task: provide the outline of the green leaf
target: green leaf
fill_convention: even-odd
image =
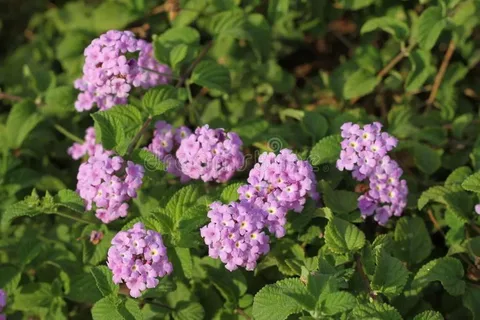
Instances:
[[[472,174],[472,170],[468,167],[464,166],[465,167],[460,167],[454,170],[447,178],[445,182],[445,187],[455,191],[460,191],[462,187],[462,183]]]
[[[329,163],[334,164],[339,157],[340,156],[341,146],[340,144],[342,139],[340,135],[332,135],[324,138],[315,144],[310,153],[309,159],[312,165],[320,165],[325,163]]]
[[[327,182],[323,181],[320,183],[323,194],[323,199],[325,203],[326,207],[330,208],[334,213],[344,214],[349,213],[357,209],[358,205],[358,195],[353,192],[342,190],[333,190]]]
[[[423,220],[418,217],[401,217],[398,221],[395,229],[394,238],[396,245],[396,255],[400,260],[415,264],[421,262],[429,256],[432,250],[433,246],[432,242]]]
[[[244,12],[241,10],[231,10],[229,11],[220,12],[212,16],[209,22],[210,29],[213,34],[217,37],[227,35],[231,36],[235,38],[246,38],[245,26],[246,28],[246,18]]]
[[[37,107],[32,101],[28,100],[24,100],[14,105],[11,110],[9,114],[7,119],[6,126],[8,141],[8,145],[12,148],[16,148],[20,147],[29,134],[43,119],[42,115],[37,112]]]
[[[169,85],[165,85],[160,87],[159,87],[148,90],[142,99],[142,104],[143,108],[149,112],[151,116],[156,116],[160,115],[169,110],[167,107],[170,105],[173,107],[177,107],[184,104],[183,103],[180,98],[180,90]],[[176,102],[181,105],[176,106],[174,105],[173,101],[178,101]]]
[[[333,315],[345,312],[354,308],[356,302],[356,298],[350,293],[343,291],[341,292],[336,292],[328,294],[325,299],[324,304],[323,312],[328,315]]]
[[[179,26],[168,29],[160,35],[156,37],[154,37],[153,42],[155,56],[158,61],[165,64],[170,64],[171,52],[179,45],[183,44],[190,48],[189,51],[190,56],[190,49],[195,49],[198,45],[200,40],[200,36],[199,32],[195,29],[188,27]]]
[[[461,186],[462,186],[462,188],[468,191],[477,192],[475,193],[480,193],[480,172],[477,172],[475,173],[464,180]]]
[[[362,34],[373,31],[377,29],[380,29],[391,34],[397,41],[402,41],[407,39],[409,31],[408,26],[404,22],[394,19],[390,17],[379,17],[377,18],[373,18],[368,20],[362,27],[360,31],[361,35]]]
[[[206,272],[208,278],[215,287],[220,293],[227,302],[236,306],[241,296],[242,296],[246,293],[247,287],[247,281],[244,276],[240,270],[236,270],[232,272],[228,271],[218,260],[214,261],[209,260],[207,261],[203,261],[202,265]]]
[[[247,22],[245,26],[247,34],[247,38],[251,45],[258,58],[263,60],[267,59],[271,51],[272,37],[272,33],[271,28],[268,22],[262,14],[254,13],[247,16]]]
[[[180,65],[184,59],[185,60],[187,58],[189,51],[189,47],[185,44],[182,43],[177,45],[172,48],[169,55],[170,65],[173,70],[179,70],[178,65]]]
[[[120,155],[124,155],[131,141],[140,129],[143,123],[143,118],[140,112],[136,107],[129,105],[119,105],[104,111],[99,111],[91,115],[95,123],[95,130],[97,138],[97,141],[101,142],[104,148],[110,150],[116,150]]]
[[[414,320],[444,320],[444,318],[441,314],[441,313],[435,311],[429,310],[430,311],[425,311],[417,315],[412,319]]]
[[[427,203],[433,200],[436,201],[442,201],[443,204],[444,202],[444,197],[450,192],[451,192],[448,188],[441,186],[435,186],[428,189],[422,193],[418,201],[418,209],[420,210],[424,208]]]
[[[22,274],[21,270],[16,266],[8,264],[4,264],[0,266],[0,287],[8,293],[11,292],[15,292],[20,282]]]
[[[234,201],[237,201],[239,197],[238,190],[238,188],[241,186],[245,184],[241,182],[238,182],[230,184],[223,189],[221,195],[220,194],[220,199],[223,203],[227,204]]]
[[[325,232],[325,241],[330,250],[337,253],[342,254],[350,254],[361,249],[365,244],[365,236],[363,232],[354,225],[344,220],[335,217],[331,217],[326,227]]]
[[[143,166],[145,168],[146,174],[153,172],[164,172],[166,169],[166,165],[158,156],[151,152],[145,149],[137,149],[132,152],[131,157],[132,161]]]
[[[447,24],[442,12],[442,8],[435,6],[431,6],[424,11],[421,15],[417,24],[417,29],[415,33],[420,47],[426,50],[431,50],[437,41],[441,33]]]
[[[193,70],[191,78],[191,82],[204,87],[220,91],[224,93],[229,93],[231,86],[231,82],[229,70],[225,67],[213,61],[209,60],[204,60],[199,63]]]
[[[465,281],[463,280],[464,272],[463,267],[460,261],[451,257],[445,257],[443,258],[435,259],[426,264],[418,271],[413,280],[411,286],[414,289],[420,290],[427,286],[431,282],[436,281],[440,281],[445,289],[450,295],[457,296],[464,294],[465,290]]]
[[[174,319],[183,320],[200,320],[204,319],[204,314],[205,312],[201,304],[197,302],[189,302],[183,301],[178,303],[173,313]]]
[[[93,15],[92,20],[94,23],[95,29],[99,34],[108,30],[115,29],[121,30],[128,24],[133,21],[137,18],[126,6],[125,4],[117,2],[103,2],[93,11]]]
[[[372,303],[368,303],[358,304],[353,311],[352,314],[356,320],[403,320],[401,316],[397,310],[393,307],[385,303],[374,302]]]
[[[371,285],[373,290],[380,292],[391,298],[401,294],[409,276],[409,272],[400,260],[391,256],[383,250],[380,250],[377,254],[376,260],[377,260],[375,271]]]
[[[308,297],[309,294],[306,288],[299,279],[290,278],[279,281],[274,284],[265,286],[255,295],[253,306],[253,317],[257,320],[267,320],[274,319],[281,320],[286,319],[289,315],[301,312],[303,309],[302,305],[294,298],[291,296],[301,296]]]
[[[113,276],[111,271],[105,266],[98,266],[91,269],[91,272],[95,280],[98,289],[102,294],[105,297],[111,294],[117,294],[119,290],[118,286],[114,284],[112,278]]]
[[[144,318],[136,303],[131,300],[127,300],[126,302],[121,301],[118,297],[114,295],[110,295],[96,302],[91,311],[94,320],[108,319],[131,320],[140,320]]]
[[[50,113],[58,114],[62,114],[75,111],[74,105],[76,98],[75,89],[71,86],[60,86],[55,88],[48,90],[46,94],[45,99],[46,106],[41,109]]]
[[[431,56],[430,52],[423,50],[419,49],[411,52],[408,57],[411,65],[411,69],[406,79],[405,84],[405,88],[407,92],[415,91],[421,88],[427,80],[431,73],[431,68],[430,64]]]
[[[413,148],[414,156],[414,160],[417,167],[423,172],[429,175],[433,174],[435,172],[440,168],[441,164],[441,155],[443,154],[443,150],[435,150],[428,146],[423,144],[418,143],[414,145],[414,150]]]
[[[12,308],[16,310],[27,311],[36,308],[49,307],[52,301],[53,297],[52,290],[52,286],[47,283],[40,282],[38,283],[29,283],[22,287],[21,288],[18,293],[15,294],[15,299]]]
[[[358,10],[366,7],[371,5],[376,1],[374,0],[338,0],[337,2],[341,9],[342,8],[352,10]]]
[[[97,287],[95,279],[92,274],[93,273],[87,272],[89,273],[79,273],[72,275],[71,280],[71,288],[67,296],[68,299],[78,302],[85,303],[94,303],[102,298],[102,294]]]
[[[328,122],[324,116],[319,113],[315,112],[306,112],[303,118],[303,122],[309,134],[316,140],[320,139],[324,137],[328,130]]]
[[[358,69],[352,74],[348,77],[345,83],[343,90],[343,99],[350,99],[363,96],[368,94],[372,92],[380,81],[380,80],[376,75],[369,72],[363,69]]]
[[[79,213],[84,213],[85,211],[85,205],[83,200],[77,193],[72,190],[66,189],[62,190],[60,190],[55,197],[55,202],[60,206],[62,206]]]
[[[474,320],[478,320],[480,317],[480,288],[471,284],[467,284],[465,294],[463,297],[463,303],[466,308],[469,309],[472,315]]]
[[[188,185],[177,191],[167,204],[166,211],[171,218],[175,224],[179,222],[186,211],[195,204],[200,196],[200,185]]]

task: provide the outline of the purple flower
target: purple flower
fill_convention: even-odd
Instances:
[[[7,296],[6,292],[2,289],[0,289],[0,312],[2,312],[2,311],[5,307],[7,303]]]
[[[480,204],[477,204],[475,207],[475,212],[478,214],[480,214]]]
[[[297,212],[301,212],[308,196],[315,200],[319,200],[319,195],[316,190],[316,179],[312,167],[309,162],[300,160],[291,150],[283,149],[278,156],[273,153],[264,153],[259,157],[259,161],[249,173],[248,185],[241,186],[238,190],[241,200],[249,202],[262,209],[264,213],[266,226],[273,233],[279,238],[285,236],[286,215],[289,209]]]
[[[132,228],[126,231],[120,231],[112,240],[108,255],[107,265],[113,273],[113,281],[118,284],[124,282],[130,290],[130,295],[135,298],[141,296],[141,292],[148,288],[155,288],[158,284],[158,277],[163,277],[169,274],[173,271],[173,267],[167,256],[167,250],[163,243],[162,236],[157,232],[150,230],[146,230],[142,223],[136,223]]]
[[[344,139],[341,143],[342,149],[340,157],[337,161],[337,168],[341,171],[345,170],[352,171],[355,178],[362,180],[369,176],[376,166],[378,161],[396,146],[397,140],[385,132],[381,132],[382,124],[376,122],[366,125],[362,129],[358,124],[346,123],[341,126],[341,135]]]
[[[106,110],[117,104],[125,104],[132,88],[137,87],[147,88],[167,83],[167,78],[154,72],[169,74],[170,70],[167,66],[161,65],[154,59],[152,54],[153,50],[152,45],[142,40],[136,39],[131,31],[110,30],[91,42],[84,52],[85,58],[85,63],[83,67],[83,76],[75,81],[74,86],[81,91],[75,104],[75,108],[79,111],[91,110],[96,103],[100,110]],[[139,52],[138,60],[130,58],[126,55]]]
[[[403,173],[397,162],[391,159],[386,153],[392,150],[397,144],[397,139],[385,132],[381,132],[382,125],[377,122],[361,127],[355,124],[346,123],[342,127],[341,135],[344,139],[341,143],[342,150],[337,161],[337,168],[342,171],[347,170],[352,171],[352,176],[359,181],[369,179],[369,190],[358,198],[358,206],[363,217],[373,216],[375,220],[381,225],[385,225],[391,216],[401,216],[407,203],[408,188],[405,180],[400,179]]]
[[[216,259],[217,258],[223,262],[228,270],[233,271],[239,267],[243,267],[247,270],[252,270],[256,267],[257,261],[261,256],[266,254],[270,249],[269,242],[269,238],[262,229],[265,227],[263,211],[247,202],[232,202],[227,205],[216,202],[210,204],[210,210],[207,216],[212,220],[209,224],[201,228],[200,232],[205,243],[209,248],[209,256]]]
[[[182,173],[193,179],[201,179],[205,182],[209,181],[224,182],[228,181],[233,175],[238,170],[243,166],[244,160],[241,150],[242,142],[238,135],[232,132],[227,133],[222,129],[210,129],[208,125],[196,129],[194,133],[182,140],[176,154]]]
[[[96,245],[102,240],[104,236],[103,232],[99,231],[93,230],[90,235],[90,242],[95,245]]]
[[[93,156],[97,150],[99,151],[103,151],[102,145],[96,143],[96,136],[94,127],[90,127],[86,129],[85,139],[84,137],[85,142],[83,144],[75,143],[69,148],[67,152],[74,160],[78,160],[86,154],[89,156]]]
[[[95,209],[97,217],[104,223],[108,223],[121,217],[126,217],[128,208],[127,202],[132,198],[136,197],[136,192],[141,186],[144,173],[143,167],[130,161],[126,163],[120,156],[114,156],[112,151],[97,150],[94,155],[89,158],[87,162],[81,164],[77,176],[77,192],[85,201],[87,210]],[[124,170],[123,165],[126,165]]]
[[[190,180],[188,176],[182,173],[177,159],[175,153],[182,141],[191,135],[191,130],[184,126],[175,129],[169,124],[164,121],[158,121],[155,125],[155,129],[152,141],[146,148],[166,164],[168,172],[176,176],[180,177],[181,182],[186,182]]]

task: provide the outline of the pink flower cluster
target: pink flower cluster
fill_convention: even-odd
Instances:
[[[239,267],[244,267],[248,270],[254,270],[258,259],[269,251],[269,236],[264,233],[263,229],[267,228],[279,238],[285,235],[286,214],[290,209],[298,212],[302,211],[307,197],[318,199],[319,195],[316,190],[316,179],[311,165],[306,161],[299,160],[291,150],[283,149],[278,156],[273,153],[265,153],[260,156],[259,161],[250,172],[247,185],[241,186],[238,190],[240,200],[226,205],[216,202],[212,204],[208,216],[212,221],[201,229],[201,235],[209,248],[209,257],[218,258],[225,264],[227,269],[232,271]]]
[[[7,302],[7,295],[5,291],[1,289],[0,290],[0,311],[1,313],[6,306]],[[0,320],[6,320],[6,315],[2,314],[0,314]]]
[[[130,161],[125,164],[125,160],[119,156],[115,156],[112,151],[97,151],[94,155],[89,158],[87,162],[81,164],[77,176],[77,191],[81,197],[86,201],[86,210],[96,209],[96,215],[102,222],[107,223],[127,215],[128,206],[127,201],[137,196],[136,192],[142,184],[142,180],[144,173],[144,168]]]
[[[176,157],[175,153],[182,141],[191,135],[191,130],[184,126],[178,128],[174,128],[169,124],[164,121],[158,121],[155,125],[155,129],[152,141],[147,147],[147,149],[154,154],[167,165],[167,172],[179,177],[180,177],[181,182],[186,182],[191,179],[180,170],[180,166]]]
[[[309,162],[300,160],[291,150],[283,149],[278,156],[273,153],[264,153],[259,157],[259,161],[249,173],[248,184],[240,187],[238,190],[241,200],[247,201],[262,209],[265,214],[266,219],[265,223],[269,230],[279,238],[285,235],[286,214],[290,210],[297,212],[301,212],[308,196],[312,197],[315,201],[319,199],[319,195],[316,190],[316,179],[312,167]]]
[[[385,225],[391,216],[401,216],[407,203],[408,188],[405,180],[400,179],[403,173],[397,162],[391,159],[386,153],[390,151],[397,145],[398,140],[385,132],[381,132],[382,126],[380,123],[376,122],[360,128],[358,124],[346,123],[341,127],[341,135],[344,139],[341,144],[342,148],[340,159],[337,160],[337,168],[342,171],[347,170],[351,171],[354,178],[361,181],[369,178],[369,191],[358,198],[358,205],[363,218],[373,215],[375,220],[381,225]]]
[[[209,246],[209,256],[213,258],[219,258],[225,264],[227,269],[232,271],[240,267],[244,267],[248,270],[253,270],[256,266],[258,259],[269,251],[269,237],[262,230],[265,225],[263,212],[251,204],[246,202],[233,202],[227,205],[216,202],[210,204],[210,210],[207,215],[212,221],[208,224],[200,229],[201,235],[204,239],[205,243]]]
[[[75,160],[82,158],[86,153],[88,156],[92,156],[98,151],[102,152],[103,148],[101,144],[96,144],[96,136],[94,127],[90,127],[86,129],[85,139],[84,137],[84,143],[82,144],[75,142],[66,152]]]
[[[83,76],[75,81],[74,86],[81,91],[75,104],[75,108],[79,111],[90,110],[96,103],[100,110],[106,110],[118,104],[125,104],[132,87],[139,87],[146,88],[166,83],[168,79],[164,76],[154,73],[155,71],[168,74],[170,70],[156,62],[152,55],[152,45],[140,39],[136,39],[133,33],[129,31],[110,30],[93,41],[85,50],[85,63],[83,67]],[[138,60],[129,57],[138,52]],[[147,68],[154,71],[148,71],[142,68]]]
[[[180,146],[176,153],[177,158],[179,162],[181,171],[190,178],[195,179],[201,179],[205,182],[209,181],[224,182],[228,181],[233,175],[238,170],[243,166],[244,160],[241,150],[242,142],[238,135],[232,132],[227,133],[222,129],[210,129],[208,125],[196,129],[195,132],[181,142]]]
[[[111,242],[112,245],[108,252],[108,257],[107,266],[112,270],[113,276],[113,281],[118,284],[124,282],[130,290],[130,295],[135,298],[139,297],[146,288],[155,288],[159,282],[158,277],[162,277],[169,274],[173,271],[173,267],[167,256],[167,250],[163,243],[162,236],[157,232],[150,230],[146,230],[142,223],[136,223],[131,229],[117,233]]]

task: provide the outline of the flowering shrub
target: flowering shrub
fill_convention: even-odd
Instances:
[[[476,0],[383,1],[379,0],[225,1],[204,0],[24,1],[20,4],[7,0],[0,11],[0,55],[0,319],[168,319],[177,320],[232,319],[268,320],[315,319],[404,320],[478,319],[480,315],[480,170],[479,90],[480,2]]]

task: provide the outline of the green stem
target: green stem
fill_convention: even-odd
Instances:
[[[126,155],[130,156],[133,151],[135,148],[138,142],[148,128],[152,120],[152,117],[148,117],[139,131],[133,139],[129,146],[127,150]]]
[[[140,68],[146,71],[150,72],[173,79],[178,80],[181,78],[174,76],[171,74],[159,72],[152,69],[147,68],[143,67]]]
[[[54,213],[56,214],[63,217],[68,218],[75,221],[80,222],[87,224],[96,224],[99,222],[95,219],[86,219],[67,213],[58,211]]]
[[[82,139],[70,132],[59,124],[54,124],[54,128],[68,138],[72,140],[81,144],[85,143],[84,142],[83,139]]]

